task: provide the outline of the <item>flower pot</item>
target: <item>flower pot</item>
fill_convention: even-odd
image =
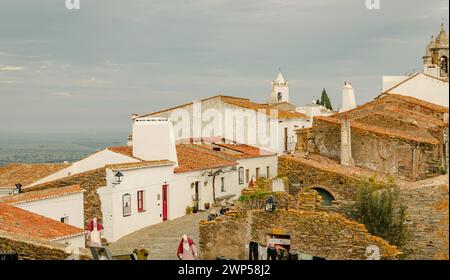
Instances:
[[[205,203],[204,205],[205,209],[209,209],[210,207],[210,203]]]
[[[198,208],[197,207],[193,207],[193,208],[192,212],[195,213],[199,212],[198,211]]]

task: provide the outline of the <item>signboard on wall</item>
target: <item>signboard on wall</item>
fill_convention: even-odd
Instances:
[[[131,195],[129,194],[125,194],[122,196],[123,204],[123,216],[126,217],[131,215]]]
[[[290,239],[276,238],[271,238],[269,243],[271,242],[272,244],[283,245],[290,245]]]

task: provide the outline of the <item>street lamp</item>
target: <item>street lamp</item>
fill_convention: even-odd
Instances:
[[[119,171],[114,175],[116,179],[116,184],[120,184],[122,181],[122,179],[124,175]]]
[[[270,196],[267,200],[265,204],[265,210],[269,212],[274,212],[276,208],[276,202],[273,196]]]

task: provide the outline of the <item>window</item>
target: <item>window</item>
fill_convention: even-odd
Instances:
[[[256,179],[259,179],[260,173],[260,168],[256,168]]]
[[[267,178],[270,178],[270,168],[268,165],[266,168],[266,174]]]
[[[221,192],[226,192],[225,187],[225,178],[223,177],[221,177]]]
[[[243,184],[244,182],[244,169],[243,167],[239,167],[238,171],[239,183],[239,184]]]
[[[68,224],[69,220],[69,217],[67,216],[63,217],[60,219],[60,222]]]
[[[245,177],[246,179],[245,178],[246,183],[249,183],[250,179],[249,169],[246,169],[246,173]]]
[[[145,211],[144,202],[144,192],[145,191],[141,190],[137,192],[137,206],[138,212],[143,212]]]

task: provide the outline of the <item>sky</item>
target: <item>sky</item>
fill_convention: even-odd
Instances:
[[[375,98],[381,91],[382,75],[402,75],[421,69],[424,50],[432,34],[438,34],[442,19],[448,31],[448,0],[380,0],[380,9],[367,9],[365,0],[129,0],[80,0],[80,10],[67,10],[64,0],[0,0],[0,134],[19,133],[120,133],[131,131],[131,114],[151,112],[219,94],[250,98],[257,102],[267,102],[271,88],[271,80],[276,79],[279,67],[290,84],[290,101],[298,107],[317,99],[325,87],[335,108],[341,104],[341,91],[345,79],[353,84],[358,105]]]

